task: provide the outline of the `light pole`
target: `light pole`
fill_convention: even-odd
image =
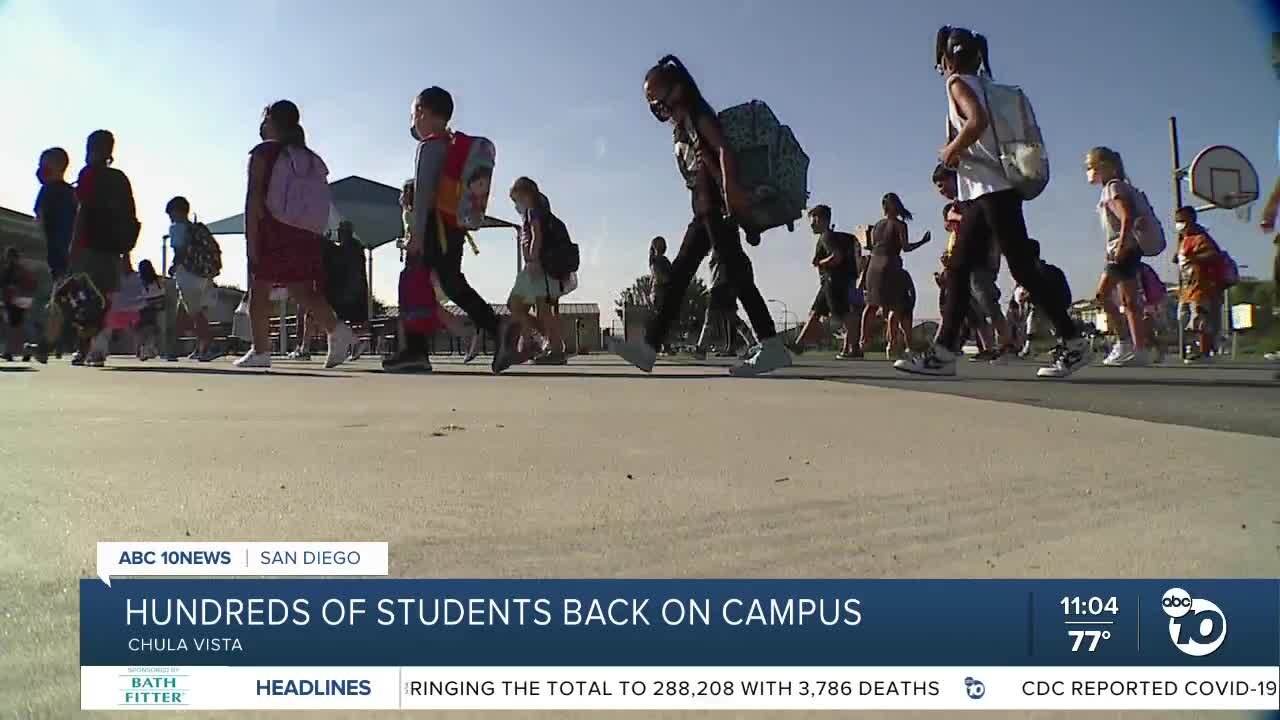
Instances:
[[[780,304],[783,309],[783,335],[785,335],[788,329],[787,324],[787,316],[789,312],[787,304],[783,301],[776,299],[768,299],[767,302]]]

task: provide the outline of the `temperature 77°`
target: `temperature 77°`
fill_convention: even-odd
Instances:
[[[1088,652],[1094,652],[1101,641],[1110,639],[1112,633],[1108,630],[1069,630],[1067,634],[1074,639],[1072,648],[1072,652],[1079,652],[1083,647]]]

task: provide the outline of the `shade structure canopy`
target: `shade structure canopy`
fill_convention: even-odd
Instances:
[[[333,205],[330,212],[330,230],[335,230],[341,221],[351,221],[356,240],[364,247],[371,250],[403,237],[402,209],[400,203],[400,189],[358,176],[350,176],[330,183]],[[243,213],[206,224],[213,234],[245,234],[245,219]],[[482,228],[519,228],[516,224],[486,215]]]

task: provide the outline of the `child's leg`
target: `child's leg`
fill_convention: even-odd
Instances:
[[[1144,350],[1147,346],[1148,333],[1144,314],[1141,309],[1137,279],[1125,280],[1118,283],[1119,294],[1124,305],[1123,315],[1135,350]]]

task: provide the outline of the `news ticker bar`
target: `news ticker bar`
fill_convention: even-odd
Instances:
[[[1280,667],[1208,667],[1204,668],[1136,667],[883,667],[451,667],[150,667],[82,666],[82,710],[161,708],[207,710],[687,710],[1272,710],[1280,704]]]

